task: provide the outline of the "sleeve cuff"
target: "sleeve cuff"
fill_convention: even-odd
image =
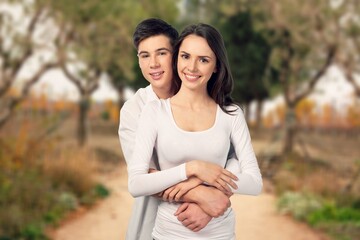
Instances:
[[[180,165],[180,176],[182,180],[183,181],[187,179],[186,170],[186,163],[184,163]]]

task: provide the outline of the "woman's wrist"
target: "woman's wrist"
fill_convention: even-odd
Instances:
[[[197,162],[196,160],[193,160],[186,163],[186,172],[187,178],[189,178],[193,176],[196,176],[196,172]]]

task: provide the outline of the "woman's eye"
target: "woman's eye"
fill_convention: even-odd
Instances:
[[[182,53],[181,58],[186,59],[190,58],[189,57],[188,55],[184,54],[183,55]]]
[[[208,63],[210,61],[206,60],[208,59],[202,58],[201,57],[200,62],[204,63]]]

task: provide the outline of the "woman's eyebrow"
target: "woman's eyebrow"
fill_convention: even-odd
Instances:
[[[196,56],[200,58],[204,58],[213,59],[209,56],[205,55],[203,56]],[[179,52],[183,54],[192,55],[188,53],[187,52],[182,50],[182,51]]]

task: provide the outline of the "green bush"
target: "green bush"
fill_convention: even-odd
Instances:
[[[325,204],[322,208],[317,210],[313,212],[307,217],[307,221],[311,224],[314,225],[320,222],[327,222],[331,221],[342,222],[354,222],[358,224],[360,227],[360,210],[358,209],[353,208],[349,207],[337,207],[335,204],[331,203],[327,203],[329,204]]]
[[[107,196],[109,192],[103,185],[95,185],[86,192],[79,191],[79,187],[75,184],[64,183],[66,187],[53,184],[52,179],[35,166],[31,168],[20,168],[15,171],[6,171],[0,168],[0,240],[11,239],[36,240],[43,240],[47,238],[44,232],[47,225],[57,223],[63,218],[66,213],[75,209],[81,204],[92,204],[98,198]],[[86,199],[86,201],[81,200]]]
[[[354,236],[360,236],[360,210],[357,206],[357,201],[352,204],[338,206],[335,200],[329,201],[330,200],[325,200],[310,194],[295,192],[286,192],[278,199],[277,205],[280,212],[290,214],[297,219],[304,221],[317,228],[320,229],[330,235],[333,239],[342,240],[347,240],[358,239]]]
[[[308,215],[313,212],[319,209],[321,209],[322,205],[320,201],[316,199],[313,195],[300,193],[296,192],[285,192],[279,199],[277,203],[277,206],[281,213],[288,213],[292,215],[297,219],[301,220],[305,220]]]

